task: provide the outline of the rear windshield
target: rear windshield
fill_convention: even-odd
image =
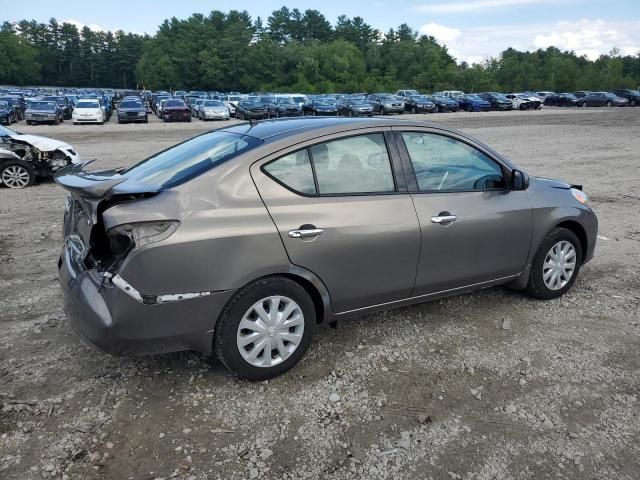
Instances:
[[[223,107],[224,105],[222,102],[218,101],[205,101],[203,105],[206,107]]]
[[[226,161],[231,159],[261,143],[259,139],[227,132],[211,132],[196,137],[157,154],[145,160],[125,171],[123,175],[134,180],[152,185],[162,189],[171,188],[195,177]]]
[[[99,102],[97,101],[91,101],[81,100],[76,104],[76,108],[99,108]]]
[[[51,102],[41,102],[35,101],[30,104],[30,109],[37,110],[48,110],[52,111],[56,109],[57,108],[55,103]]]
[[[181,100],[169,100],[165,102],[165,107],[184,107],[185,105],[185,103]]]
[[[121,108],[141,108],[143,107],[142,103],[135,101],[127,101],[121,103]]]

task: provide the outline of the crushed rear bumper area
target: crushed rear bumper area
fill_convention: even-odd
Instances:
[[[192,297],[179,295],[164,295],[175,300],[150,305],[136,299],[95,270],[86,270],[76,262],[65,244],[59,262],[59,279],[63,294],[65,310],[74,331],[86,341],[103,351],[117,355],[136,355],[162,353],[183,350],[194,350],[209,354],[212,347],[213,331],[218,317],[224,306],[234,292],[230,290]]]

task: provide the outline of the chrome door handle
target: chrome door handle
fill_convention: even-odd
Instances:
[[[453,215],[438,215],[440,216],[435,216],[431,218],[431,222],[433,223],[442,224],[449,223],[453,222],[457,220],[457,216]]]
[[[306,229],[292,230],[287,233],[290,238],[311,238],[316,237],[324,233],[323,229],[316,228],[312,229]]]

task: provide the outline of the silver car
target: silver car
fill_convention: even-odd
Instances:
[[[123,170],[89,171],[79,165],[57,173],[56,181],[69,191],[64,224],[64,244],[58,264],[67,315],[79,335],[105,351],[117,354],[142,354],[190,349],[215,354],[229,370],[249,379],[268,379],[289,370],[303,357],[318,324],[330,324],[347,316],[407,305],[505,283],[541,299],[557,298],[573,286],[581,266],[593,257],[598,223],[580,186],[530,176],[489,147],[460,132],[439,125],[401,120],[314,118],[243,123],[200,135]]]
[[[216,100],[205,100],[200,106],[197,113],[198,118],[202,120],[210,120],[214,119],[223,120],[230,120],[230,113],[228,109],[223,102]]]

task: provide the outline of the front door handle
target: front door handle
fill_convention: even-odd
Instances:
[[[448,214],[440,214],[440,215],[432,217],[431,220],[432,223],[443,224],[449,224],[457,220],[457,216],[456,215]]]
[[[290,238],[297,238],[301,239],[310,238],[316,237],[324,233],[324,229],[314,228],[307,229],[302,229],[292,230],[287,233]]]

